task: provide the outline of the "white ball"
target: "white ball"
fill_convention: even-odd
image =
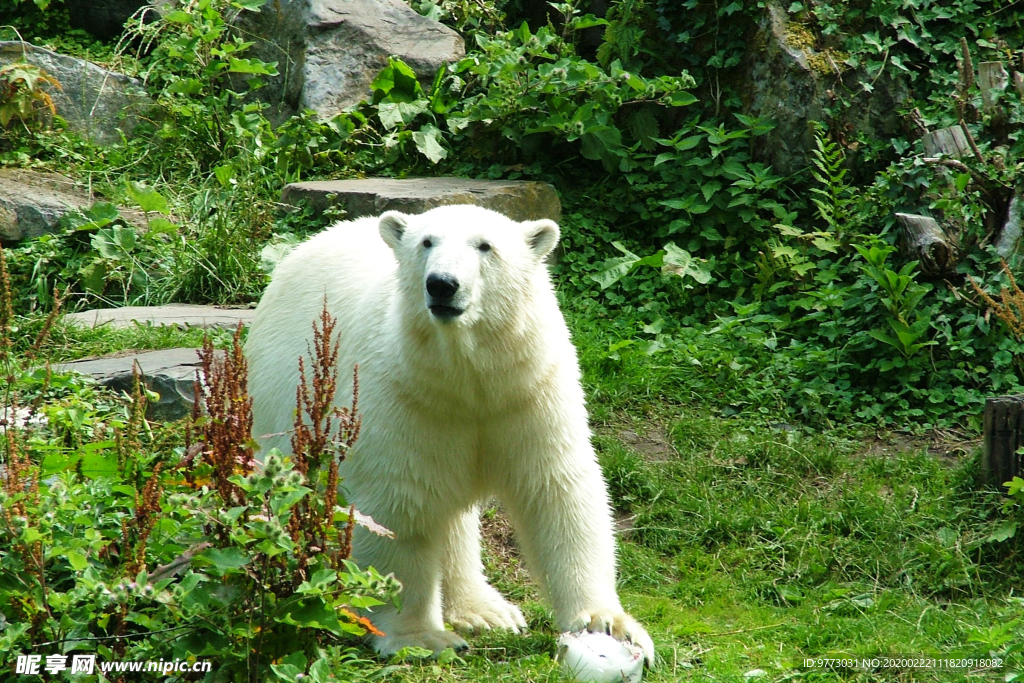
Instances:
[[[582,683],[640,683],[642,676],[644,659],[642,649],[634,644],[619,641],[609,635],[584,631],[561,634],[557,642],[558,648],[557,660],[561,662],[563,671],[568,677]]]

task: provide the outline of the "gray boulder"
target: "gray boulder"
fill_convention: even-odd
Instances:
[[[42,69],[60,83],[60,89],[50,88],[49,93],[60,116],[66,119],[70,128],[96,144],[110,144],[121,140],[121,132],[128,136],[137,124],[141,115],[154,105],[139,81],[122,74],[106,70],[88,61],[56,53],[47,49],[16,41],[0,41],[0,66],[20,61],[25,61]]]
[[[53,232],[57,229],[59,219],[70,210],[86,208],[93,203],[93,198],[71,180],[58,174],[20,169],[0,169],[0,243],[8,243]]]
[[[789,175],[807,168],[814,143],[812,121],[828,121],[830,111],[838,112],[839,122],[846,130],[881,139],[888,139],[899,133],[902,123],[897,112],[910,97],[908,85],[887,75],[873,79],[843,63],[843,56],[834,50],[814,50],[814,37],[805,27],[790,22],[786,11],[778,4],[771,2],[765,4],[764,14],[747,56],[739,90],[745,95],[744,113],[770,119],[776,126],[771,132],[754,139],[755,154],[781,175]]]
[[[75,361],[55,366],[57,372],[75,372],[92,377],[98,384],[119,392],[131,393],[133,386],[133,367],[138,364],[144,385],[160,397],[147,405],[147,419],[169,421],[190,415],[195,398],[194,385],[197,370],[201,367],[197,349],[191,348],[171,349],[118,355]]]
[[[243,12],[239,18],[240,26],[248,39],[257,41],[252,54],[265,61],[278,63],[279,76],[266,78],[267,85],[255,94],[273,106],[272,117],[281,120],[301,110],[311,109],[326,118],[367,98],[371,82],[387,62],[389,56],[396,56],[410,66],[424,85],[428,86],[441,65],[463,58],[465,52],[463,40],[456,32],[417,13],[400,0],[279,0],[266,4],[259,13]]]
[[[282,192],[282,202],[291,204],[307,201],[317,213],[322,213],[329,205],[343,209],[347,219],[378,215],[389,210],[396,210],[415,215],[441,205],[472,204],[495,210],[517,221],[536,220],[546,218],[558,222],[561,217],[561,206],[556,190],[547,183],[535,181],[480,180],[448,177],[397,179],[384,178],[351,180],[299,182],[287,185]]]
[[[25,169],[0,169],[0,244],[6,244],[59,231],[59,220],[69,211],[86,209],[98,200],[83,187],[67,177],[55,173]],[[145,217],[138,211],[119,207],[120,215],[127,223],[139,228],[145,225]]]

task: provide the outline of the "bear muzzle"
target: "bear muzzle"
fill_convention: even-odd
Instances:
[[[464,308],[459,305],[456,296],[459,289],[459,282],[454,276],[447,274],[430,273],[426,280],[426,287],[428,307],[433,316],[443,322],[454,320],[464,312]]]

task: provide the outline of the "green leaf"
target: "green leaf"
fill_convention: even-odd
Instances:
[[[160,234],[174,233],[178,231],[178,226],[165,218],[157,217],[150,220],[148,225],[148,229],[144,236],[147,238]]]
[[[126,191],[130,199],[141,207],[144,212],[149,212],[153,211],[168,215],[170,213],[166,199],[154,189],[142,183],[134,181],[128,181],[126,184]]]
[[[195,556],[192,560],[207,563],[217,569],[224,574],[231,573],[235,573],[250,562],[250,557],[246,555],[243,551],[237,548],[230,547],[224,549],[214,548],[210,548]]]
[[[81,471],[85,476],[96,479],[100,478],[113,477],[117,472],[117,456],[113,453],[89,453],[82,457]]]
[[[698,98],[689,92],[683,91],[678,91],[673,93],[669,97],[669,99],[671,106],[688,106],[698,102]]]
[[[81,553],[76,550],[68,550],[65,554],[72,568],[76,571],[83,571],[88,565],[88,561]]]
[[[995,528],[990,534],[987,539],[988,542],[1004,542],[1015,537],[1018,526],[1018,521],[1003,521],[1000,525]]]
[[[620,242],[613,242],[612,245],[617,249],[626,255],[623,257],[618,257],[609,259],[604,262],[597,273],[591,274],[589,277],[598,283],[602,289],[606,289],[615,283],[623,277],[640,261],[640,257],[626,249]]]
[[[179,10],[174,10],[163,15],[163,19],[172,23],[191,23],[193,15],[187,12]]]
[[[229,58],[228,73],[242,73],[274,76],[278,73],[276,67],[278,62],[266,62],[256,59],[247,59]]]
[[[378,116],[384,128],[390,130],[400,126],[409,124],[420,114],[426,112],[429,105],[427,100],[422,99],[411,102],[382,102],[378,107]]]
[[[306,628],[323,629],[340,636],[350,632],[338,619],[336,612],[319,596],[303,597],[294,600],[290,600],[281,605],[275,618],[278,622]],[[362,633],[362,629],[356,627],[358,635]]]
[[[107,268],[103,262],[97,261],[82,266],[78,271],[79,282],[86,291],[93,294],[101,294],[105,288],[106,284]]]
[[[704,260],[695,258],[688,252],[678,247],[673,243],[667,243],[665,247],[664,264],[661,271],[665,274],[672,274],[684,278],[690,277],[701,284],[708,284],[711,279],[711,273]]]
[[[135,248],[137,241],[134,229],[118,226],[100,229],[91,239],[91,245],[103,258],[112,259],[121,259],[128,255]]]
[[[842,243],[829,237],[820,236],[812,239],[812,244],[818,248],[829,253],[835,254]]]
[[[167,92],[172,93],[191,95],[199,94],[203,89],[203,83],[199,79],[193,78],[184,78],[170,84],[167,88]]]
[[[441,135],[441,131],[431,124],[426,124],[418,131],[413,132],[412,138],[418,150],[432,162],[436,164],[447,156],[447,152],[440,143]]]

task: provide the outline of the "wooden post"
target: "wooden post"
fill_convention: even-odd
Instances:
[[[984,447],[981,464],[981,476],[984,484],[1000,487],[1014,477],[1023,475],[1021,456],[1017,452],[1024,444],[1024,395],[992,397],[986,400],[983,419],[984,431]]]
[[[942,229],[934,218],[928,216],[898,213],[896,215],[903,229],[903,249],[906,256],[919,262],[922,272],[932,276],[944,276],[955,270],[958,258],[958,251],[955,241]]]
[[[978,81],[979,88],[981,92],[984,112],[991,115],[997,113],[999,99],[1009,82],[1009,75],[1003,62],[983,62],[979,64]]]
[[[1000,231],[998,239],[995,244],[996,251],[1002,259],[1007,259],[1019,250],[1022,234],[1022,216],[1024,216],[1024,206],[1016,192],[1011,199],[1007,208],[1006,219]]]
[[[970,147],[963,130],[959,124],[939,130],[926,133],[922,138],[926,157],[937,157],[941,155],[954,158],[958,158],[971,153]]]

